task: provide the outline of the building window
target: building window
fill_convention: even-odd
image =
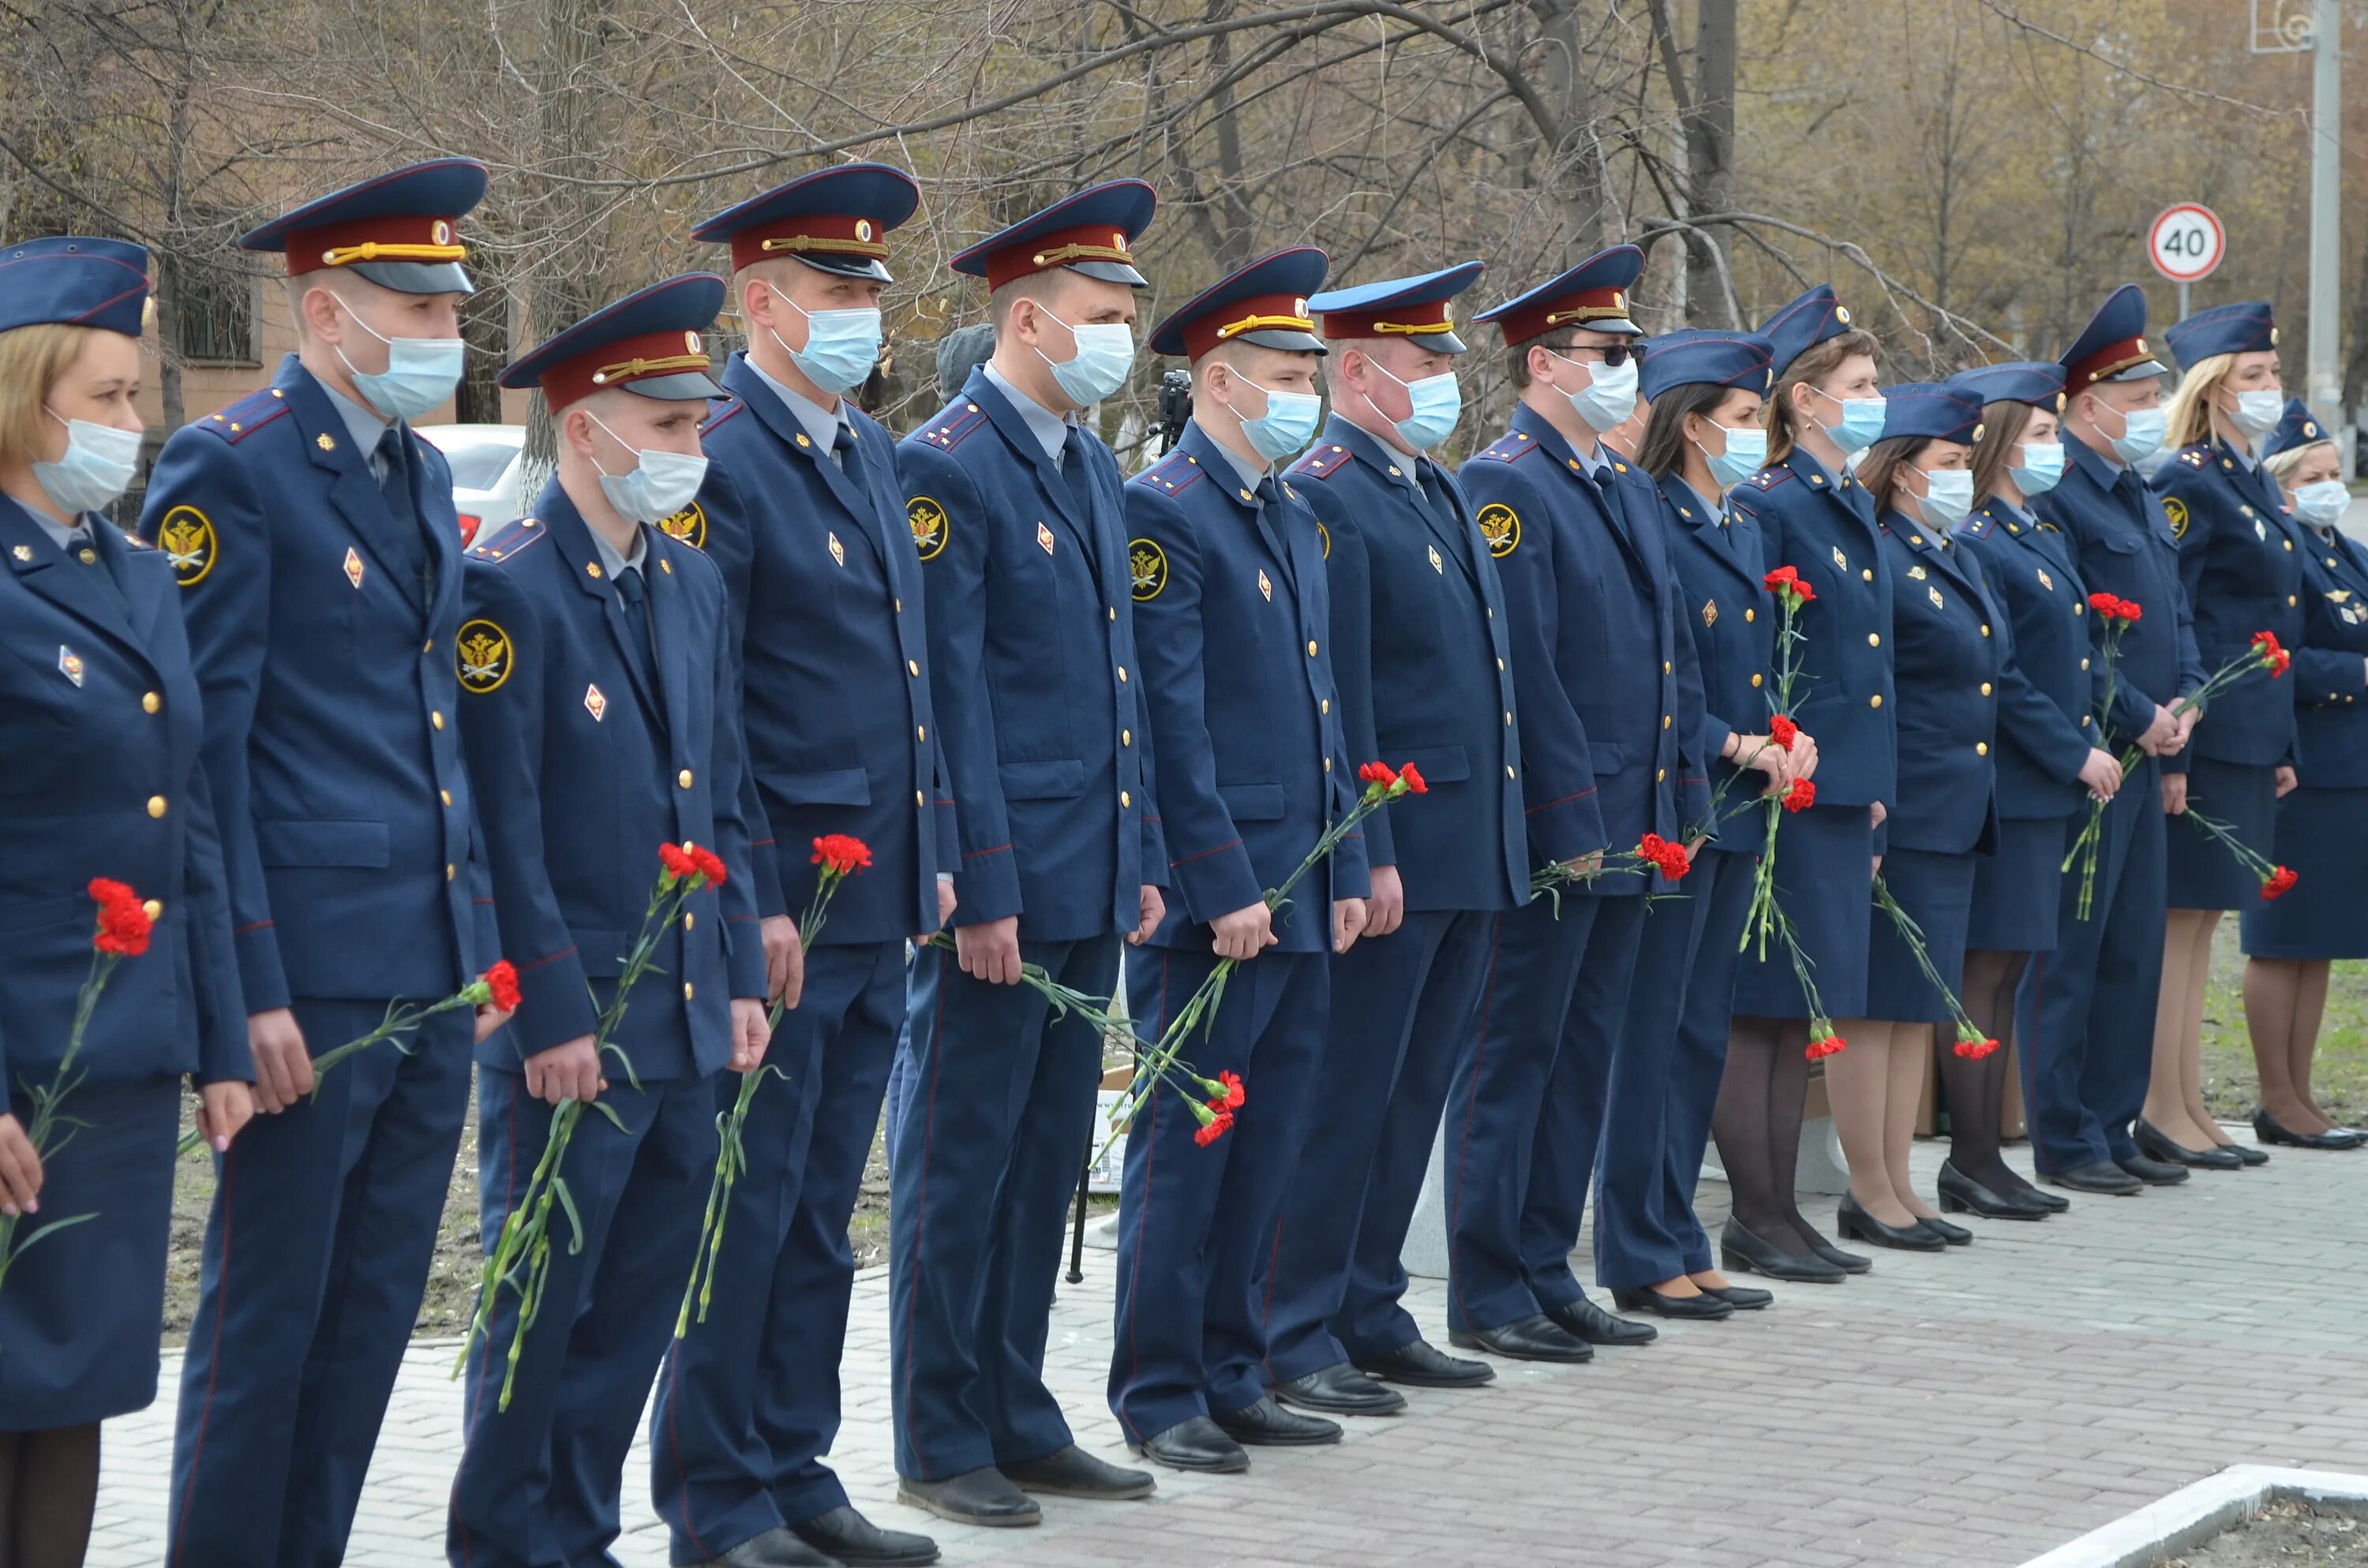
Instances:
[[[252,368],[260,364],[258,335],[258,278],[233,261],[211,260],[176,260],[166,264],[176,312],[179,349],[188,363]]]

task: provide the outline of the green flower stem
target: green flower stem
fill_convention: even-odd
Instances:
[[[91,1018],[102,993],[122,955],[95,950],[91,970],[79,990],[68,1040],[54,1077],[47,1086],[24,1085],[32,1107],[26,1136],[44,1167],[71,1142],[74,1132],[86,1124],[63,1114],[65,1102],[88,1076],[79,1059]],[[95,1211],[43,1222],[18,1241],[17,1233],[27,1216],[0,1216],[0,1288],[17,1259],[43,1239],[97,1217]]]

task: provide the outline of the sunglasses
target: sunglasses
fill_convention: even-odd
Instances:
[[[1589,363],[1577,357],[1589,354],[1601,356],[1599,362],[1609,367],[1617,368],[1628,362],[1634,354],[1633,348],[1626,345],[1575,347],[1562,350],[1548,350],[1573,363]]]

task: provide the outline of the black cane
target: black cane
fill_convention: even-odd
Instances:
[[[1068,1283],[1076,1284],[1083,1281],[1082,1262],[1092,1161],[1089,1155],[1082,1171],[1076,1199],[1070,1265],[1065,1278]]]

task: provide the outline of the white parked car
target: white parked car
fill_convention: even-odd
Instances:
[[[506,524],[518,516],[524,503],[519,492],[525,427],[484,423],[416,426],[416,433],[438,448],[447,456],[452,473],[455,498],[464,541]]]

